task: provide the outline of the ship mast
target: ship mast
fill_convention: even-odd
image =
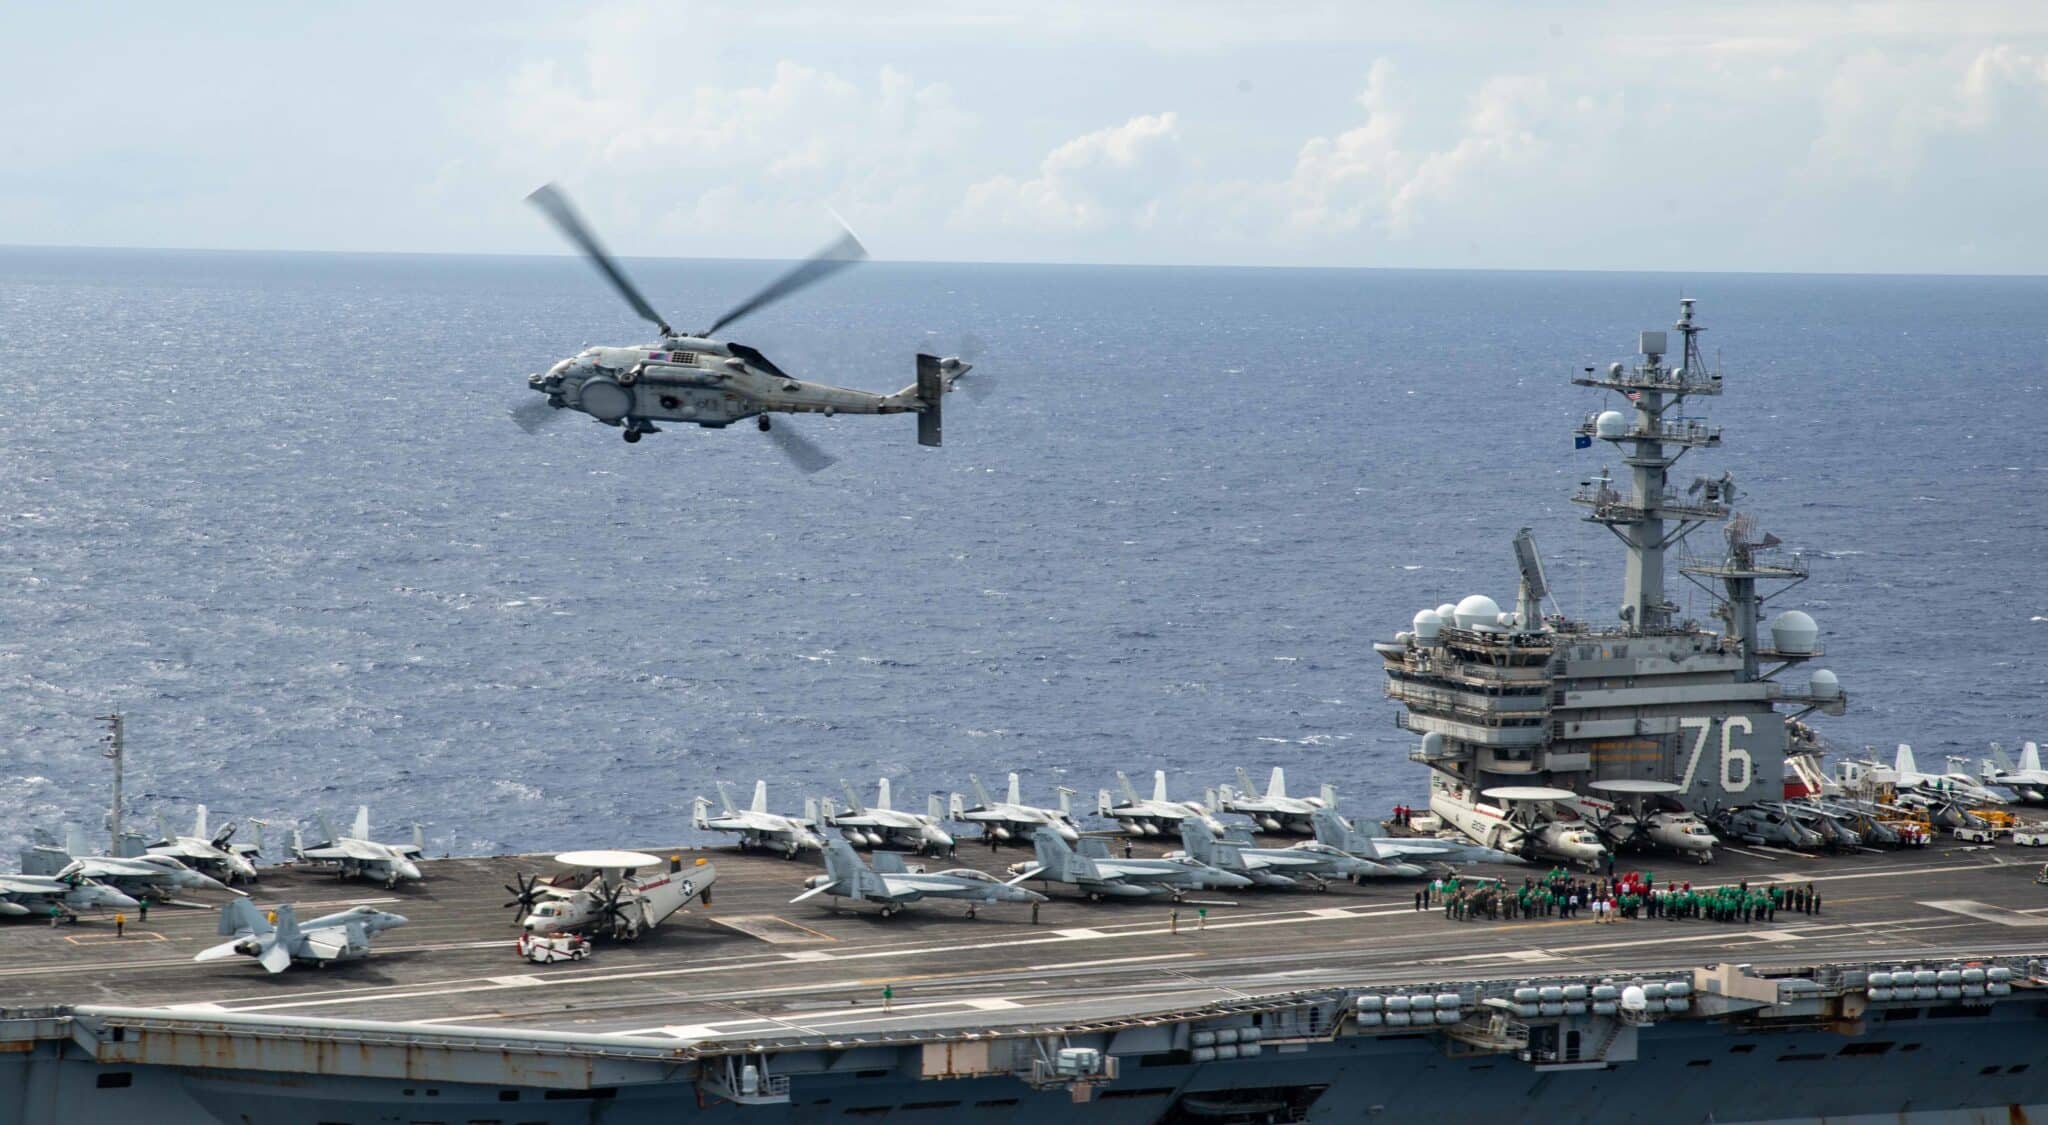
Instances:
[[[1629,633],[1651,633],[1671,630],[1678,607],[1666,597],[1665,552],[1704,522],[1723,518],[1729,510],[1718,489],[1709,485],[1707,495],[1680,496],[1669,489],[1669,470],[1690,448],[1719,445],[1720,430],[1681,417],[1678,412],[1688,396],[1721,394],[1721,375],[1709,374],[1700,353],[1692,298],[1683,298],[1681,314],[1674,327],[1682,339],[1680,367],[1665,365],[1668,336],[1663,330],[1640,333],[1640,361],[1632,366],[1612,363],[1603,376],[1589,368],[1572,383],[1618,391],[1633,403],[1633,417],[1609,410],[1580,424],[1579,434],[1614,444],[1631,473],[1630,494],[1619,493],[1607,473],[1585,483],[1573,500],[1589,508],[1588,521],[1604,524],[1626,545],[1628,559],[1620,617]]]

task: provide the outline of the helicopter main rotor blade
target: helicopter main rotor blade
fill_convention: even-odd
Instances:
[[[561,412],[545,398],[536,398],[528,401],[510,411],[512,420],[529,435],[537,433],[547,423],[552,420]]]
[[[569,240],[578,246],[639,315],[658,326],[665,337],[672,334],[668,324],[633,284],[601,244],[562,191],[550,182],[535,190],[526,198],[545,213]]]
[[[868,253],[851,231],[843,227],[841,236],[722,316],[701,335],[710,336],[724,326],[737,320],[867,258]]]
[[[803,437],[784,419],[774,423],[767,433],[779,449],[799,470],[807,474],[816,473],[835,463],[837,459]]]

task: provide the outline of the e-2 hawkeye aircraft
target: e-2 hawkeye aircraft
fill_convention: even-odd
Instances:
[[[548,879],[522,875],[504,888],[515,897],[503,906],[517,910],[516,922],[529,934],[575,933],[632,942],[649,932],[697,898],[708,906],[717,876],[714,865],[701,858],[686,866],[679,854],[666,861],[645,853],[617,850],[563,852],[554,859],[572,870]]]
[[[978,906],[1002,902],[1033,903],[1048,901],[1047,897],[1025,888],[1005,883],[980,870],[965,867],[932,872],[906,866],[899,854],[878,851],[871,869],[844,839],[827,840],[824,853],[827,872],[806,880],[807,890],[790,900],[793,904],[822,894],[854,901],[879,903],[881,915],[889,917],[906,905],[929,897],[967,901],[966,917],[975,918]]]
[[[941,445],[941,400],[972,366],[956,357],[916,356],[916,382],[890,395],[803,381],[783,371],[754,347],[714,338],[722,328],[868,257],[850,231],[719,317],[701,333],[677,333],[633,284],[558,187],[549,183],[528,197],[592,263],[636,313],[659,329],[656,342],[626,347],[590,347],[529,378],[529,387],[546,398],[515,410],[514,419],[530,433],[560,409],[573,409],[607,425],[620,427],[627,443],[660,431],[657,422],[677,422],[718,429],[753,417],[802,471],[817,471],[834,460],[783,424],[771,423],[770,414],[917,414],[919,444]]]

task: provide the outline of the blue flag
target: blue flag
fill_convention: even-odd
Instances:
[[[1574,436],[1574,449],[1585,449],[1590,447],[1592,440],[1589,435],[1580,434]]]

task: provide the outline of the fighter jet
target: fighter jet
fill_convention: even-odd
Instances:
[[[230,843],[237,827],[232,821],[216,832],[209,833],[207,807],[198,804],[193,831],[190,835],[178,835],[172,832],[164,819],[159,815],[160,839],[146,849],[148,854],[169,855],[227,884],[256,881],[259,875],[251,857],[260,852],[260,845],[253,847]]]
[[[75,918],[81,910],[131,910],[138,907],[137,900],[113,888],[81,876],[55,876],[0,874],[0,917],[24,917],[47,918],[53,909],[65,917]]]
[[[1167,798],[1166,771],[1155,771],[1153,796],[1149,799],[1142,799],[1126,774],[1119,770],[1116,775],[1124,796],[1124,803],[1116,804],[1108,790],[1101,790],[1098,795],[1098,815],[1118,821],[1123,831],[1129,835],[1168,836],[1178,834],[1182,823],[1191,818],[1205,821],[1213,833],[1220,835],[1225,829],[1211,817],[1207,808],[1198,801],[1175,802]]]
[[[268,973],[281,973],[294,962],[318,966],[368,957],[372,935],[407,923],[405,916],[360,906],[298,924],[292,904],[281,904],[271,908],[269,919],[245,898],[232,900],[222,908],[218,933],[231,939],[202,951],[193,960],[204,963],[240,955],[256,959]]]
[[[976,776],[970,774],[970,782],[979,801],[977,806],[968,809],[961,794],[952,794],[949,806],[950,820],[980,824],[985,835],[1002,842],[1032,839],[1038,828],[1049,828],[1069,845],[1079,840],[1079,832],[1073,821],[1069,800],[1074,791],[1065,787],[1058,787],[1059,807],[1054,809],[1029,806],[1022,803],[1019,775],[1013,772],[1008,775],[1007,801],[993,802]]]
[[[1231,873],[1187,857],[1154,859],[1112,859],[1101,837],[1085,837],[1078,853],[1051,827],[1039,827],[1032,836],[1037,862],[1012,865],[1010,885],[1036,879],[1074,885],[1093,902],[1112,896],[1132,898],[1168,895],[1178,901],[1188,890],[1244,888],[1253,885],[1248,876]]]
[[[822,894],[859,902],[878,902],[882,916],[889,917],[908,904],[927,898],[966,900],[966,917],[975,918],[978,906],[1001,902],[1034,903],[1048,901],[1045,895],[996,880],[993,876],[972,868],[956,868],[933,873],[906,866],[897,853],[877,852],[871,869],[844,839],[827,840],[824,855],[827,872],[806,880],[807,889],[790,901],[794,903]]]
[[[1361,831],[1334,810],[1324,808],[1313,815],[1312,824],[1318,842],[1357,857],[1386,865],[1406,865],[1396,868],[1394,873],[1413,876],[1427,873],[1416,864],[1427,863],[1457,866],[1478,863],[1515,865],[1528,862],[1520,855],[1453,837],[1375,837]]]
[[[1952,800],[1974,805],[2010,803],[2008,798],[1979,783],[1960,770],[1943,774],[1932,774],[1919,771],[1912,748],[1902,742],[1897,749],[1894,763],[1887,776],[1882,768],[1874,771],[1878,779],[1891,781],[1903,801],[1929,798]]]
[[[1236,772],[1240,783],[1237,789],[1227,785],[1220,787],[1217,805],[1223,811],[1249,816],[1262,832],[1313,835],[1312,815],[1316,810],[1336,807],[1334,788],[1325,784],[1319,797],[1296,798],[1287,796],[1284,768],[1273,768],[1265,793],[1259,794],[1247,773],[1241,766]]]
[[[893,810],[890,781],[887,777],[879,779],[877,799],[873,806],[864,806],[851,786],[842,779],[841,784],[850,803],[849,811],[840,812],[828,800],[823,805],[826,824],[839,830],[846,839],[857,846],[880,847],[887,845],[942,854],[954,845],[954,838],[942,828],[943,808],[937,796],[930,796],[926,814]]]
[[[2039,749],[2035,742],[2027,741],[2023,745],[2018,768],[2014,767],[1999,744],[1993,743],[1990,751],[1992,758],[1980,762],[1980,780],[1986,784],[2011,789],[2023,800],[2030,803],[2048,803],[2048,771],[2042,768]]]
[[[302,861],[334,864],[339,878],[361,877],[379,881],[389,890],[401,882],[420,881],[423,877],[418,861],[424,851],[423,829],[417,823],[413,827],[413,840],[408,843],[383,843],[370,839],[369,809],[360,805],[350,833],[338,837],[324,814],[317,816],[326,840],[307,848],[297,828],[292,832],[292,853]]]
[[[735,833],[739,836],[738,847],[743,851],[753,848],[781,851],[785,858],[793,859],[803,849],[817,850],[823,847],[823,839],[812,827],[820,821],[816,799],[808,799],[802,819],[768,812],[765,780],[756,780],[751,807],[735,810],[729,787],[723,782],[716,783],[724,811],[719,817],[710,815],[711,801],[700,796],[693,802],[693,825],[699,830]]]
[[[114,888],[133,898],[148,897],[160,902],[169,901],[176,890],[222,890],[243,894],[204,874],[193,870],[173,856],[149,854],[127,857],[90,854],[90,845],[76,825],[66,825],[66,841],[60,845],[53,834],[41,829],[33,830],[33,844],[21,852],[22,872],[31,875],[46,875],[60,878],[79,877]]]
[[[1204,864],[1249,878],[1256,885],[1271,887],[1291,887],[1306,883],[1318,890],[1327,890],[1331,878],[1345,878],[1357,883],[1369,878],[1423,875],[1423,869],[1409,864],[1383,864],[1355,856],[1319,842],[1306,841],[1284,848],[1257,848],[1248,839],[1220,837],[1202,819],[1188,818],[1181,823],[1180,831],[1185,851],[1168,856],[1182,855]]]

